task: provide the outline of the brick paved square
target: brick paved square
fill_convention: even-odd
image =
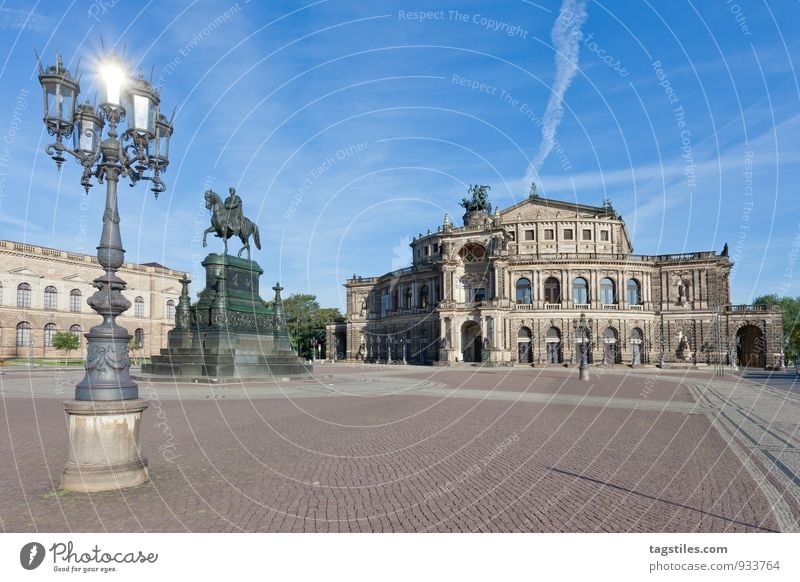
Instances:
[[[553,532],[704,531],[727,532],[791,530],[797,523],[796,491],[780,480],[757,448],[746,448],[739,434],[731,436],[718,424],[720,410],[697,393],[711,394],[708,375],[652,370],[609,369],[586,383],[577,381],[574,370],[518,368],[507,370],[408,367],[353,369],[343,366],[319,366],[314,380],[212,387],[141,384],[141,395],[152,400],[143,424],[143,446],[150,465],[152,482],[134,489],[96,494],[56,492],[61,468],[67,456],[66,424],[61,403],[79,374],[71,372],[8,370],[2,380],[0,459],[0,525],[3,531],[292,532]],[[714,392],[737,384],[715,383]],[[797,444],[794,435],[785,435],[793,448]]]

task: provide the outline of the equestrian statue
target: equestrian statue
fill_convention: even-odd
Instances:
[[[211,227],[205,230],[203,236],[203,247],[207,246],[206,238],[208,233],[213,232],[219,237],[223,239],[225,255],[228,251],[228,239],[234,236],[238,236],[242,242],[243,246],[237,253],[237,257],[241,257],[243,251],[247,249],[247,258],[250,259],[250,248],[249,239],[252,235],[257,249],[261,249],[258,226],[243,214],[241,198],[236,194],[235,188],[229,187],[229,196],[223,202],[220,196],[212,190],[208,190],[204,193],[206,209],[211,210]]]

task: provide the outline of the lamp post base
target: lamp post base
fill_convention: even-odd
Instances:
[[[588,366],[584,365],[580,365],[582,366],[579,366],[579,380],[586,381],[590,380],[589,379],[589,370]]]
[[[70,400],[63,403],[68,419],[70,446],[69,458],[63,469],[60,485],[62,489],[80,492],[95,492],[121,489],[142,484],[148,480],[147,460],[141,456],[140,433],[142,413],[150,402],[140,399],[113,401],[90,401]]]

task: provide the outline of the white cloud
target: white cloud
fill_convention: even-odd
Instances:
[[[579,54],[580,30],[587,17],[584,1],[564,0],[558,16],[551,31],[551,39],[556,50],[555,58],[556,72],[551,94],[546,107],[541,128],[542,140],[538,152],[532,161],[526,177],[526,182],[530,182],[537,174],[543,163],[554,147],[556,140],[556,131],[564,115],[563,98],[577,71]]]

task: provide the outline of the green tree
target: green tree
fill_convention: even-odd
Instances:
[[[310,358],[316,344],[325,341],[325,325],[331,321],[344,318],[338,308],[321,308],[315,295],[296,293],[283,299],[283,308],[290,337],[295,348],[301,357]],[[267,304],[269,308],[274,308],[274,302],[270,300]]]
[[[129,340],[128,344],[128,348],[129,352],[135,353],[141,350],[143,346],[138,342],[135,336],[132,336]],[[139,358],[141,360],[141,353]]]
[[[754,304],[777,305],[781,307],[783,318],[783,336],[786,343],[785,350],[785,359],[796,361],[800,358],[800,297],[780,297],[775,294],[770,294],[758,297],[753,302]]]
[[[53,348],[65,351],[65,365],[67,365],[70,351],[77,350],[80,346],[80,339],[78,335],[72,332],[66,331],[58,331],[53,335],[52,342]]]

